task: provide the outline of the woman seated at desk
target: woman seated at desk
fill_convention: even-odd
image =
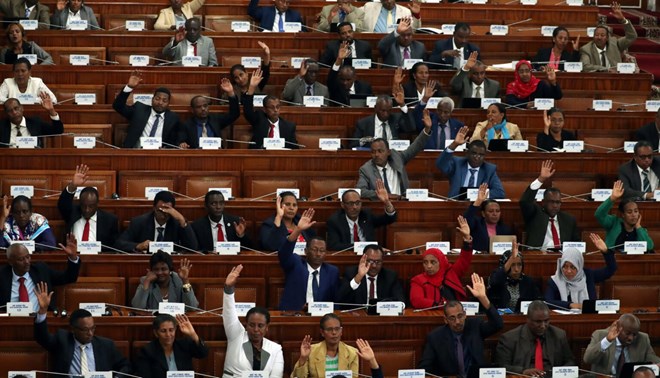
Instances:
[[[530,108],[534,107],[534,100],[538,98],[552,98],[557,101],[562,98],[563,94],[556,78],[556,73],[554,69],[550,67],[546,67],[545,71],[547,74],[547,83],[535,77],[532,73],[532,66],[530,62],[526,60],[521,60],[516,65],[514,73],[515,80],[507,85],[506,92],[505,103],[511,105],[516,108]]]
[[[580,62],[579,43],[580,35],[574,41],[570,41],[568,29],[562,26],[558,26],[553,30],[552,37],[553,47],[544,47],[539,49],[534,59],[534,68],[537,70],[546,70],[546,66],[556,70],[564,71],[564,62]]]
[[[22,25],[17,23],[13,23],[8,25],[6,32],[7,38],[7,45],[0,50],[0,63],[9,64],[13,64],[18,58],[18,54],[35,54],[37,57],[37,61],[41,64],[54,64],[51,56],[34,42],[28,41],[25,38],[25,31]]]
[[[295,225],[297,225],[301,217],[298,213],[298,204],[297,199],[293,192],[286,191],[281,193],[277,198],[276,205],[276,215],[267,218],[263,223],[260,230],[260,237],[262,248],[269,251],[277,251],[284,241],[287,236],[291,233]],[[303,231],[297,242],[305,242],[317,235],[312,228]]]
[[[4,79],[0,87],[0,103],[4,103],[9,98],[14,98],[18,99],[27,94],[32,95],[36,103],[41,103],[40,93],[46,93],[51,99],[54,105],[57,103],[57,99],[53,92],[46,86],[42,79],[31,76],[32,65],[27,58],[22,57],[16,60],[13,65],[13,77]]]
[[[0,238],[0,247],[8,247],[14,241],[35,241],[35,250],[41,250],[50,251],[56,249],[56,240],[52,230],[49,225],[48,220],[40,214],[33,212],[31,200],[27,196],[19,195],[13,199],[10,207],[8,197],[3,197],[3,208],[0,217],[0,223],[3,227],[2,234],[2,238]]]
[[[513,229],[501,220],[501,213],[500,204],[496,201],[488,198],[488,183],[482,183],[479,188],[477,198],[473,204],[465,211],[464,216],[469,225],[473,239],[473,249],[477,251],[482,251],[489,252],[490,248],[490,237],[498,235],[514,235]]]
[[[516,124],[508,122],[506,118],[506,106],[501,103],[493,103],[487,107],[487,120],[477,123],[470,141],[481,140],[488,146],[491,140],[500,139],[506,140],[510,139],[515,140],[523,140],[520,130]]]
[[[553,107],[543,113],[544,125],[544,131],[537,134],[537,140],[536,144],[541,151],[546,152],[554,152],[556,148],[561,149],[565,140],[575,140],[575,134],[564,129],[565,116],[563,110]]]
[[[499,261],[499,267],[493,271],[489,279],[488,286],[488,297],[496,308],[508,308],[515,311],[519,308],[521,301],[531,301],[543,298],[540,290],[532,278],[524,274],[524,264],[523,257],[518,250],[516,241],[514,242],[511,250],[505,251]]]

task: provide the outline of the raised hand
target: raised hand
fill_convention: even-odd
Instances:
[[[269,46],[265,44],[265,43],[261,41],[257,41],[258,44],[262,49],[263,54],[267,56],[270,56],[270,51]]]
[[[463,126],[458,132],[452,144],[453,145],[452,150],[466,142],[468,131],[469,133],[469,127],[467,126]]]
[[[543,111],[544,128],[544,132],[547,136],[549,134],[549,130],[551,125],[551,119],[548,115],[546,110]]]
[[[470,227],[467,221],[464,217],[459,215],[457,219],[459,226],[455,228],[458,231],[462,234],[464,241],[470,241],[473,239],[472,238],[470,234]]]
[[[260,67],[259,66],[252,74],[250,81],[248,92],[248,94],[253,94],[256,89],[262,80],[263,79],[262,75],[262,71]]]
[[[430,99],[437,90],[436,89],[438,82],[434,80],[429,80],[426,85],[424,89],[423,101],[426,102]]]
[[[396,30],[397,34],[401,34],[407,31],[411,28],[411,22],[412,22],[410,17],[405,17],[400,19],[399,23]]]
[[[227,94],[228,97],[233,97],[234,95],[234,88],[231,82],[228,78],[222,78],[220,82],[220,86],[223,92]]]
[[[413,15],[417,15],[420,13],[421,9],[421,2],[419,1],[413,0],[412,3],[413,4],[407,4],[407,6],[410,10]]]
[[[488,199],[488,184],[484,181],[479,187],[477,195],[477,199],[475,200],[474,205],[476,207],[480,206],[482,203]]]
[[[607,339],[609,342],[613,342],[618,336],[622,330],[623,328],[617,319],[608,327]]]
[[[397,67],[394,74],[393,79],[393,86],[397,86],[397,87],[402,83],[405,78],[405,71],[403,67]]]
[[[189,276],[192,265],[188,259],[184,257],[181,261],[180,267],[177,273],[180,277],[184,284],[185,284],[189,282]]]
[[[474,52],[471,52],[463,68],[463,69],[468,71],[477,64],[478,52],[476,51],[472,51]]]
[[[403,105],[405,102],[405,95],[402,86],[398,85],[397,87],[393,88],[393,96],[395,100],[398,104]]]
[[[573,47],[574,51],[579,51],[579,44],[580,36],[579,34],[575,40],[571,42]]]
[[[619,22],[621,22],[625,20],[625,16],[624,16],[619,3],[617,2],[612,2],[612,12],[609,13],[614,16]]]
[[[183,25],[176,29],[175,36],[175,42],[181,42],[185,37],[186,31],[184,26]]]
[[[549,66],[546,66],[545,72],[547,73],[547,77],[549,82],[553,85],[556,85],[556,74],[555,69]]]
[[[310,335],[306,335],[303,340],[300,347],[300,359],[304,359],[306,361],[308,358],[311,352],[311,343],[312,339]]]
[[[281,196],[277,196],[276,201],[276,218],[281,219],[284,215],[284,208],[282,204],[282,198]]]
[[[483,278],[478,275],[476,272],[471,275],[472,282],[472,286],[467,285],[467,287],[474,297],[478,299],[482,299],[486,297],[486,287]]]
[[[553,176],[555,172],[553,160],[546,160],[544,161],[543,161],[538,179],[540,182],[544,182],[547,179]]]
[[[376,194],[378,198],[380,201],[385,203],[389,201],[389,194],[386,189],[383,181],[384,180],[378,179],[376,183]]]
[[[312,227],[316,222],[317,221],[312,221],[315,211],[313,208],[309,208],[303,212],[301,217],[299,221],[298,220],[297,228],[301,230],[302,231],[306,230]]]
[[[370,265],[367,261],[367,255],[363,254],[361,258],[358,266],[358,270],[357,274],[355,278],[355,282],[359,284],[362,279],[362,278],[366,276],[370,267]]]
[[[301,78],[303,78],[306,74],[308,70],[308,64],[307,60],[303,60],[301,63],[298,75]]]
[[[605,243],[599,235],[591,232],[589,236],[592,242],[598,250],[602,253],[607,253],[608,249]]]
[[[141,71],[135,70],[133,71],[132,71],[128,81],[127,86],[131,88],[135,88],[142,83],[143,80]]]
[[[176,314],[176,318],[178,325],[178,327],[181,332],[182,333],[195,341],[195,343],[198,343],[199,339],[198,335],[196,333],[192,324],[188,318],[185,314]]]
[[[372,369],[378,369],[379,366],[376,360],[375,355],[367,340],[357,339],[356,344],[358,349],[357,354],[363,359],[369,362]]]
[[[339,61],[343,60],[349,56],[350,52],[349,44],[348,41],[344,41],[341,45],[338,52],[338,56],[337,61]]]
[[[4,220],[10,215],[11,211],[11,204],[8,197],[6,195],[4,196],[3,197],[2,216],[3,221],[2,223],[4,226]]]
[[[225,280],[225,284],[223,284],[227,287],[231,287],[235,286],[238,279],[243,268],[243,265],[239,264],[238,266],[233,267],[229,274],[227,276]]]
[[[47,283],[43,281],[37,283],[35,288],[35,292],[39,306],[39,314],[46,314],[51,301],[52,296],[54,292],[51,291],[49,294],[48,290]]]
[[[427,107],[423,111],[423,116],[422,121],[424,125],[424,128],[429,132],[432,126],[432,120],[430,116],[430,113]]]
[[[89,168],[86,164],[82,164],[77,166],[76,165],[76,170],[73,176],[71,183],[74,187],[73,190],[74,190],[78,187],[84,185],[88,178],[87,173],[89,172]]]
[[[243,237],[245,233],[247,224],[246,223],[245,219],[242,217],[240,217],[238,222],[234,222],[234,225],[236,233],[239,238]]]
[[[43,91],[38,95],[41,100],[41,105],[44,109],[48,111],[50,116],[54,116],[58,114],[54,111],[54,105],[52,99],[49,95],[49,94]]]
[[[621,180],[617,180],[614,184],[613,186],[612,193],[609,199],[613,202],[617,201],[619,199],[623,196],[624,192],[625,191],[624,186]]]
[[[74,261],[78,258],[77,251],[77,241],[74,234],[70,233],[66,235],[66,245],[64,245],[60,243],[58,244],[61,249],[64,250],[70,260]]]

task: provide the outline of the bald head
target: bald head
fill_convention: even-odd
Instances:
[[[8,263],[12,268],[14,272],[17,276],[22,276],[27,273],[30,269],[31,258],[28,249],[22,244],[15,243],[10,245],[7,249],[7,257]]]

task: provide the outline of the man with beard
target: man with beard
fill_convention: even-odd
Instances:
[[[329,66],[333,64],[337,58],[340,49],[345,42],[349,49],[349,54],[344,60],[344,65],[352,65],[352,59],[372,59],[371,45],[367,42],[363,40],[354,39],[354,30],[352,24],[349,22],[338,23],[337,30],[340,39],[333,40],[328,42],[320,60],[320,63]]]

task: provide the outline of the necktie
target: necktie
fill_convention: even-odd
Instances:
[[[284,19],[283,12],[278,12],[279,18],[278,24],[279,32],[284,32],[284,24],[283,17]]]
[[[192,43],[193,49],[193,56],[197,56],[197,42],[193,42],[195,43]]]
[[[410,59],[410,51],[409,47],[405,47],[403,53],[403,58],[404,60],[409,59]]]
[[[19,277],[18,279],[19,285],[19,302],[29,302],[29,297],[27,289],[25,285],[25,280],[27,280],[23,277]]]
[[[319,294],[318,271],[319,270],[315,270],[312,274],[313,274],[312,285],[312,289],[314,300],[317,301],[320,299]]]
[[[150,132],[149,137],[155,137],[158,128],[161,115],[160,114],[156,114],[155,119]]]
[[[275,124],[272,124],[271,122],[269,131],[268,136],[268,138],[273,138],[274,136],[274,132]]]
[[[542,371],[544,370],[543,361],[543,353],[541,339],[537,337],[536,341],[535,354],[535,369],[541,370]]]
[[[373,277],[368,277],[369,282],[370,280],[369,287],[369,299],[374,299],[375,297],[375,278]]]
[[[208,133],[206,128],[206,124],[204,123],[201,124],[202,131],[202,135],[200,136],[204,137],[208,137]]]
[[[559,235],[557,229],[555,225],[555,219],[550,217],[549,221],[550,221],[552,237],[553,238],[554,248],[560,248],[560,240]]]
[[[626,361],[625,360],[625,348],[623,347],[621,347],[621,349],[619,357],[617,361],[617,376],[619,376],[624,365]]]
[[[644,170],[642,171],[643,181],[642,192],[646,193],[651,191],[651,187],[649,177],[649,172],[648,170]]]
[[[477,179],[476,175],[477,169],[473,169],[471,168],[469,169],[470,173],[470,176],[468,182],[468,187],[477,187]]]
[[[356,221],[353,225],[353,241],[355,242],[359,242],[360,240],[359,236],[359,232],[357,224],[357,222]]]
[[[386,29],[385,31],[387,31],[388,26],[394,24],[393,19],[393,15],[391,10],[387,12],[387,16]]]
[[[157,241],[164,241],[164,227],[158,227],[157,230],[158,235],[157,236]]]
[[[437,149],[443,149],[444,147],[446,136],[445,132],[445,128],[446,126],[439,125],[439,129],[437,141]]]
[[[217,241],[220,242],[226,241],[225,240],[222,226],[219,222],[217,226],[218,232]]]
[[[29,7],[26,7],[25,10],[25,17],[28,18],[29,18],[31,11]]]
[[[482,97],[481,90],[481,86],[477,86],[475,90],[475,96],[476,98],[480,98]]]
[[[383,167],[382,170],[383,176],[383,180],[385,188],[388,194],[392,193],[388,182],[387,177],[386,167]]]
[[[86,220],[85,223],[83,230],[82,237],[82,241],[89,241],[90,225],[90,224],[89,220]]]
[[[463,348],[460,335],[456,337],[456,355],[458,364],[459,372],[459,376],[465,377],[464,354]]]
[[[381,138],[384,140],[388,140],[387,135],[387,123],[383,122],[384,123],[381,123],[382,130],[382,134]]]
[[[339,12],[339,23],[340,23],[344,22],[346,15],[345,11],[342,9],[340,9]]]
[[[306,94],[304,95],[309,96],[313,95],[312,94],[311,89],[312,91],[312,87],[311,85],[307,85],[306,88]]]
[[[86,345],[81,345],[80,348],[81,348],[80,355],[80,371],[81,375],[84,375],[89,373],[89,369],[88,364],[86,352]]]
[[[605,51],[601,51],[600,56],[601,54],[601,65],[605,67],[607,67],[607,61],[605,53]]]
[[[20,130],[20,125],[18,125],[16,126],[17,134],[16,132],[16,137],[21,137],[22,135],[21,131]]]

